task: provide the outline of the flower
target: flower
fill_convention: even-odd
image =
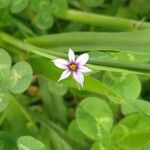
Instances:
[[[87,73],[93,71],[84,65],[88,62],[89,56],[87,53],[85,53],[81,55],[80,55],[76,60],[75,55],[72,49],[69,49],[68,54],[69,61],[63,60],[65,59],[57,59],[53,60],[53,62],[58,68],[66,70],[61,74],[61,75],[58,81],[65,79],[71,75],[73,75],[73,78],[83,87],[84,78],[83,73]]]

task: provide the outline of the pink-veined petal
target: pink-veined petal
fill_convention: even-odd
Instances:
[[[85,66],[79,66],[79,67],[78,71],[83,73],[87,73],[93,71],[91,69]]]
[[[71,62],[75,61],[75,55],[72,49],[69,49],[68,54],[69,61]]]
[[[67,64],[68,66],[69,62],[63,59],[57,59],[53,60],[53,63],[59,68],[63,69],[67,69]]]
[[[71,75],[71,72],[69,70],[65,70],[61,75],[61,76],[58,81],[65,79]]]
[[[76,59],[76,63],[79,63],[81,65],[85,65],[87,62],[89,58],[89,55],[86,53],[81,55]]]
[[[84,77],[82,73],[78,72],[73,72],[73,76],[76,81],[83,87]]]

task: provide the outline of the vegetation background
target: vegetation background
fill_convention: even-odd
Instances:
[[[0,0],[0,149],[3,150],[102,150],[150,150],[150,48],[150,0]],[[71,77],[61,82],[57,82],[62,72],[63,71],[55,67],[51,60],[58,58],[66,58],[69,47],[73,49],[77,56],[86,52],[91,56],[87,66],[93,70],[90,74],[86,75],[83,89],[81,89]]]

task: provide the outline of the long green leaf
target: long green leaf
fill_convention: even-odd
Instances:
[[[28,51],[30,52],[38,55],[44,57],[51,59],[54,59],[58,57],[66,58],[67,55],[57,52],[55,52],[56,50],[55,46],[53,50],[54,51],[49,51],[48,49],[42,48],[37,47],[29,44],[26,44],[19,40],[14,38],[7,34],[2,32],[0,32],[0,38],[3,42],[11,45],[20,49],[21,50]],[[115,61],[116,62],[110,61],[105,61],[97,59],[92,59],[92,57],[89,61],[89,63],[97,66],[101,66],[114,68],[128,70],[131,72],[132,71],[138,73],[145,73],[149,74],[150,72],[150,65],[148,64],[131,63],[127,63]],[[149,51],[147,51],[147,56],[149,53]],[[59,46],[59,42],[60,42],[59,40],[58,44]],[[44,41],[43,42],[44,44]],[[61,45],[60,46],[61,48]],[[68,51],[68,48],[67,49]]]
[[[117,103],[120,103],[124,100],[121,97],[114,92],[107,86],[106,85],[95,78],[91,76],[85,76],[85,81],[83,89],[85,91],[93,92],[94,93],[101,94],[107,97],[111,100]],[[51,62],[46,59],[38,57],[32,57],[28,59],[28,60],[32,66],[35,73],[37,74],[41,74],[47,77],[52,80],[57,81],[62,72],[61,70],[57,69],[56,68]],[[68,86],[72,88],[77,89],[78,87],[75,83],[75,82],[72,78],[68,78],[67,80],[62,81],[62,83],[64,83],[68,85]]]
[[[41,47],[47,48],[50,50],[61,52],[60,51],[64,52],[69,50],[67,48],[71,48],[78,52],[89,51],[99,51],[97,50],[106,51],[127,52],[138,54],[137,53],[150,55],[150,39],[149,41],[150,34],[150,30],[142,30],[144,31],[128,32],[101,32],[73,32],[67,33],[53,34],[42,36],[35,37],[26,39],[25,41],[31,44]]]
[[[122,18],[100,14],[93,13],[82,11],[68,9],[64,12],[61,12],[63,13],[57,15],[57,17],[68,21],[73,21],[86,24],[93,26],[98,26],[105,29],[109,30],[122,31],[129,31],[127,30],[133,31],[139,29],[139,30],[144,29],[148,29],[150,28],[150,24],[147,22],[143,22],[135,20],[128,19],[126,18]]]

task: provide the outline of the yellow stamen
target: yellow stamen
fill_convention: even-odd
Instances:
[[[77,68],[77,64],[72,63],[72,64],[69,65],[69,67],[71,71],[75,71]]]

